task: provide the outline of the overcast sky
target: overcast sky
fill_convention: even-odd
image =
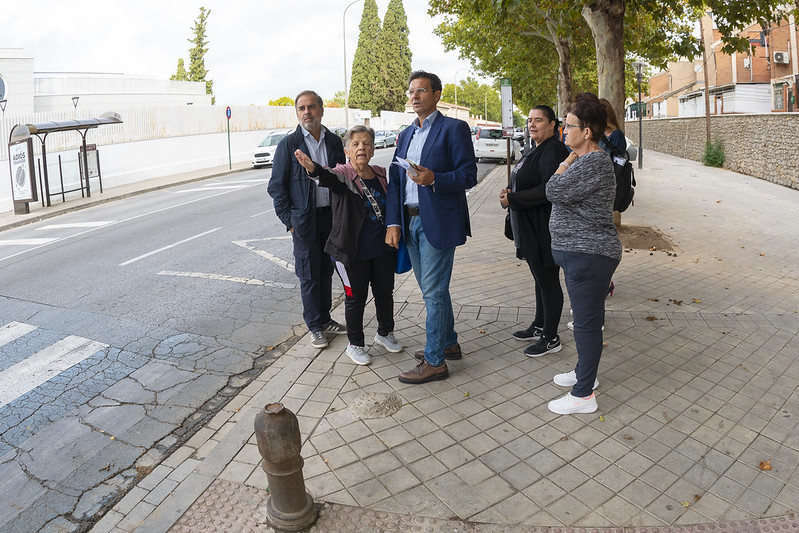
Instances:
[[[205,59],[209,78],[213,80],[217,105],[266,104],[269,100],[284,96],[294,97],[301,89],[312,88],[328,99],[344,88],[342,22],[343,10],[353,0],[138,0],[82,0],[72,3],[61,0],[42,0],[35,2],[5,2],[0,11],[0,48],[23,48],[27,57],[33,57],[35,72],[108,72],[145,75],[167,78],[175,72],[178,58],[184,58],[188,70],[188,53],[193,24],[201,5],[211,10],[207,31],[209,51]],[[403,0],[408,19],[413,68],[436,72],[446,84],[473,75],[468,62],[458,58],[457,52],[447,52],[433,31],[440,20],[427,15],[427,0]],[[363,2],[357,2],[346,12],[348,75],[358,40],[358,27],[363,9]],[[381,21],[389,0],[377,0]]]

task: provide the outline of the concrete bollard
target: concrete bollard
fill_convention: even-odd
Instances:
[[[301,439],[297,417],[280,403],[269,403],[257,414],[254,424],[258,447],[262,459],[262,466],[267,476],[270,494],[267,503],[267,522],[275,529],[286,531],[298,531],[309,527],[317,519],[317,511],[312,498],[306,491],[302,471],[304,461],[301,455]]]

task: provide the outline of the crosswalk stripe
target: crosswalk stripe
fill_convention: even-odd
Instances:
[[[38,327],[27,324],[16,322],[12,322],[1,327],[0,328],[0,346],[7,344],[37,329]]]
[[[108,346],[108,345],[77,336],[70,336],[59,341],[5,370],[0,373],[0,408],[8,404],[28,392]]]
[[[0,246],[31,246],[47,244],[54,241],[59,240],[56,238],[31,238],[29,239],[6,239],[0,240]]]

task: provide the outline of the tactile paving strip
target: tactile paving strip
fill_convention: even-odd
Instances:
[[[319,516],[314,525],[305,531],[309,533],[477,533],[687,533],[799,533],[799,519],[793,515],[755,520],[703,524],[687,526],[627,528],[587,528],[539,527],[519,525],[478,524],[455,520],[446,520],[395,514],[342,505],[318,504]],[[177,533],[219,532],[266,533],[275,531],[266,524],[265,509],[268,493],[250,486],[216,479],[183,515],[170,531]]]

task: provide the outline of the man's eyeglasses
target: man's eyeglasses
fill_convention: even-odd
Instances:
[[[406,93],[406,95],[410,98],[411,98],[416,94],[420,94],[420,95],[425,93],[429,91],[425,88],[418,88],[414,89],[409,89]]]

